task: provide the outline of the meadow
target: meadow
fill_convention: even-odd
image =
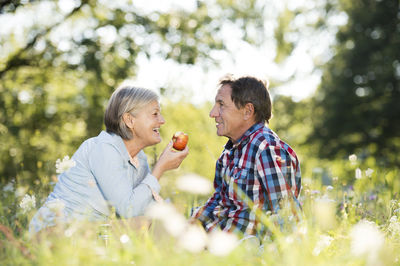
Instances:
[[[32,191],[28,187],[18,186],[11,182],[1,188],[0,239],[0,261],[1,265],[199,265],[395,265],[400,265],[398,250],[400,246],[400,203],[398,192],[400,183],[398,171],[367,167],[353,153],[348,159],[331,163],[332,172],[327,174],[324,167],[313,167],[310,177],[304,177],[302,181],[303,186],[300,199],[303,209],[298,221],[284,206],[278,214],[261,214],[260,219],[270,232],[261,246],[251,239],[240,242],[238,236],[220,232],[207,235],[197,225],[187,222],[191,207],[205,201],[211,192],[211,182],[197,174],[183,174],[178,170],[170,175],[179,176],[166,179],[161,185],[169,188],[161,195],[169,199],[163,203],[152,206],[146,214],[148,219],[152,221],[151,227],[148,223],[138,224],[134,221],[120,220],[114,217],[106,224],[83,222],[54,227],[51,231],[32,236],[28,231],[29,220],[48,195],[39,191]],[[71,159],[58,160],[54,172],[67,171],[70,166]],[[283,226],[277,226],[277,216],[285,221]],[[46,184],[51,188],[55,183],[50,182]],[[348,173],[348,176],[332,175]]]

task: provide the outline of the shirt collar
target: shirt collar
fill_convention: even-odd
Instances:
[[[263,123],[257,123],[252,126],[240,137],[236,143],[234,143],[230,140],[226,143],[225,148],[228,149],[236,148],[240,145],[244,146],[245,145],[249,142],[250,138],[251,135],[256,131],[265,126],[265,124]]]
[[[130,155],[124,143],[122,138],[118,135],[114,133],[109,133],[105,131],[102,131],[99,135],[100,138],[104,141],[110,143],[117,148],[122,155],[128,163],[129,161],[134,167],[136,163],[132,163],[130,159],[135,159],[130,156]],[[139,162],[142,158],[143,156],[143,151],[140,151],[136,156],[137,163],[139,166]]]

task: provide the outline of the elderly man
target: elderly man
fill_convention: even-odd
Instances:
[[[225,146],[223,151],[216,163],[214,184],[215,192],[203,206],[194,209],[192,217],[199,220],[206,231],[210,232],[219,228],[224,231],[241,233],[245,236],[260,235],[260,231],[264,231],[264,227],[256,217],[254,210],[258,209],[265,213],[269,211],[276,213],[279,209],[281,199],[287,199],[292,202],[294,206],[299,207],[298,197],[301,187],[300,163],[293,149],[279,138],[268,126],[271,115],[271,99],[267,88],[263,82],[253,77],[243,77],[236,79],[230,76],[220,80],[218,93],[215,98],[215,103],[210,113],[210,117],[215,119],[218,136],[224,136],[229,139]]]

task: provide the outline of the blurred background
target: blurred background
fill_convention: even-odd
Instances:
[[[341,184],[348,185],[354,178],[354,169],[349,165],[348,156],[356,153],[362,166],[377,169],[397,169],[400,164],[400,10],[399,0],[226,0],[184,1],[140,0],[136,1],[110,0],[8,1],[0,0],[0,180],[2,185],[26,186],[29,191],[48,193],[56,181],[55,161],[67,155],[72,156],[83,140],[97,135],[104,129],[103,115],[107,101],[114,89],[125,82],[154,90],[162,96],[162,112],[167,122],[161,129],[164,142],[146,151],[152,164],[176,130],[189,133],[190,154],[178,171],[170,172],[171,179],[185,173],[194,173],[213,180],[215,163],[227,139],[216,136],[215,122],[207,116],[215,98],[217,80],[227,73],[239,75],[250,74],[270,82],[270,90],[273,97],[273,116],[270,127],[296,150],[302,163],[303,180],[317,180],[328,185],[332,178],[339,176]],[[396,176],[384,180],[390,186]],[[166,189],[163,193],[167,196],[175,191]]]

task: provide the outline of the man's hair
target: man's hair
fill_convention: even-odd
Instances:
[[[128,113],[134,116],[145,106],[150,103],[154,101],[158,101],[159,99],[158,95],[154,92],[150,90],[146,89],[128,86],[123,86],[114,91],[109,100],[104,116],[104,121],[107,133],[114,133],[118,135],[127,140],[132,139],[133,136],[130,130],[126,125],[123,120],[123,114]]]
[[[270,95],[268,89],[268,84],[254,77],[248,76],[241,77],[239,78],[235,78],[231,75],[225,75],[219,82],[220,87],[225,85],[229,85],[232,89],[231,98],[237,108],[239,109],[243,107],[248,103],[253,104],[254,108],[255,115],[255,119],[257,123],[263,122],[263,123],[267,122],[268,124],[272,114],[272,105]]]

